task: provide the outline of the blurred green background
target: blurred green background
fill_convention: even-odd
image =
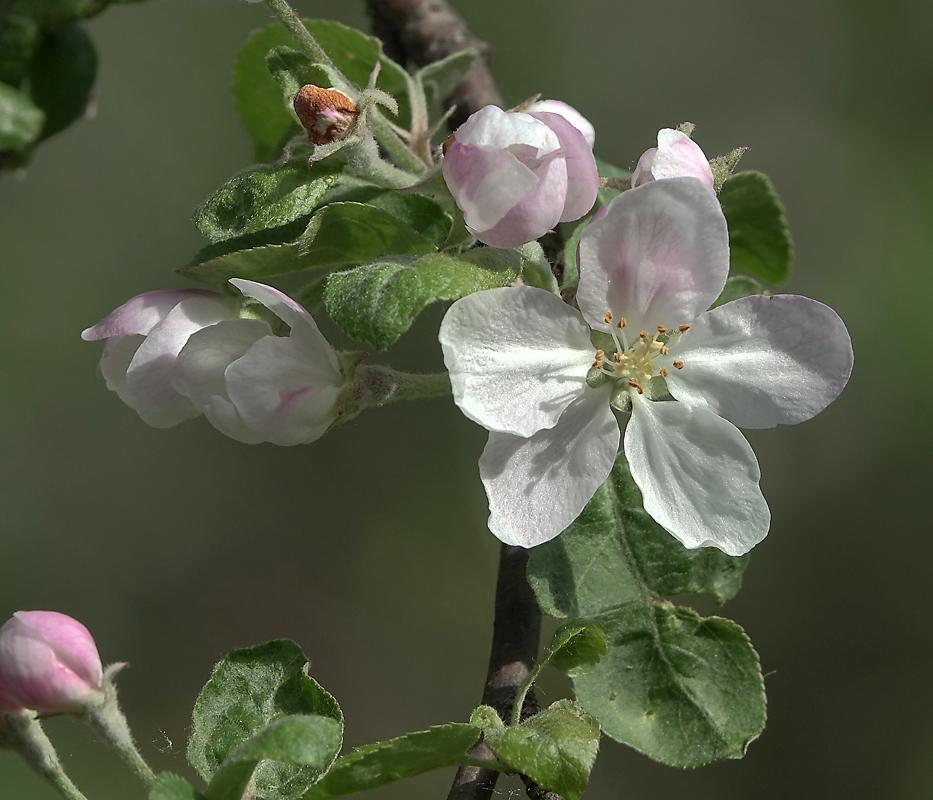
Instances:
[[[137,292],[185,284],[173,274],[204,242],[188,218],[195,205],[252,157],[228,93],[231,58],[248,33],[271,19],[264,5],[219,0],[157,0],[112,8],[89,24],[101,58],[97,115],[43,144],[26,176],[0,180],[0,257],[5,278],[0,340],[2,512],[0,618],[20,608],[60,609],[87,623],[105,660],[132,663],[118,683],[141,746],[158,767],[190,775],[183,756],[191,705],[215,661],[230,649],[282,636],[297,639],[312,662],[312,673],[344,706],[349,746],[467,717],[480,698],[490,635],[497,543],[485,529],[486,507],[476,465],[485,434],[444,399],[368,413],[310,447],[238,445],[197,419],[170,430],[149,429],[94,376],[101,345],[81,342],[78,334]],[[807,425],[751,433],[774,518],[770,536],[755,549],[742,593],[722,610],[745,627],[760,653],[769,693],[769,726],[744,759],[689,772],[674,771],[605,739],[587,797],[801,798],[933,798],[933,631],[927,610],[931,571],[929,374],[922,369],[933,290],[933,5],[919,0],[788,0],[782,3],[575,0],[454,0],[476,34],[492,44],[494,72],[509,103],[537,92],[572,103],[597,125],[597,155],[630,168],[663,127],[696,122],[695,138],[710,156],[749,145],[742,167],[768,172],[781,193],[796,241],[796,269],[786,289],[830,303],[850,326],[856,369],[843,397]],[[144,793],[75,723],[55,719],[46,726],[91,800],[128,800]],[[388,357],[401,368],[434,369],[442,365],[434,334],[442,309],[431,309]],[[0,796],[44,800],[55,795],[10,754],[0,752]],[[372,794],[380,800],[445,797],[451,774],[437,773]],[[362,0],[297,1],[298,11],[366,27]],[[567,686],[552,676],[542,684],[542,700],[554,700]],[[503,797],[519,785],[505,780]]]

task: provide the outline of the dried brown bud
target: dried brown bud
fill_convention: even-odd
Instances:
[[[294,98],[294,108],[299,120],[307,132],[311,142],[320,145],[327,144],[345,138],[355,123],[359,112],[354,102],[344,93],[334,89],[324,89],[310,84],[302,87]]]

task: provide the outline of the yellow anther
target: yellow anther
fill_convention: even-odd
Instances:
[[[634,378],[630,378],[628,382],[629,387],[637,389],[638,394],[644,394],[644,387],[637,382]]]
[[[612,313],[607,311],[604,315],[604,321],[607,325],[608,324],[612,321]]]
[[[598,362],[605,356],[605,352],[601,349],[597,349],[595,356],[596,361]]]
[[[685,332],[692,326],[688,324],[686,325],[680,325],[679,324],[678,329],[681,334]]]
[[[683,368],[684,366],[684,362],[679,360],[673,362],[673,366],[677,369],[679,370]]]
[[[649,338],[649,334],[646,330],[642,330],[639,334],[640,338],[645,339]]]
[[[622,317],[617,323],[617,327],[621,329],[625,328],[627,324],[627,322],[626,318]]]
[[[660,372],[661,377],[665,378],[665,379],[669,376],[669,372],[666,368],[662,368],[661,367]]]
[[[622,356],[620,353],[616,352],[613,357],[615,362],[617,363],[621,363],[622,361]]]
[[[666,345],[662,345],[660,349],[660,354],[665,356],[668,355],[669,350],[667,346]]]
[[[657,330],[659,334],[663,334],[667,332],[668,328],[663,325],[657,325]]]

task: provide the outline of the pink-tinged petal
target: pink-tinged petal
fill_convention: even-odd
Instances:
[[[126,376],[127,370],[141,344],[145,341],[145,335],[127,335],[108,338],[104,346],[98,369],[99,374],[103,377],[109,390],[116,392],[124,403],[131,405],[129,396],[126,390]]]
[[[795,295],[780,295],[772,297],[752,296],[731,302],[699,316],[671,350],[671,357],[684,361],[683,369],[669,371],[668,386],[673,396],[686,404],[706,408],[740,427],[766,428],[781,424],[795,424],[814,417],[838,396],[847,383],[853,364],[852,345],[844,323],[830,307],[813,300]]]
[[[526,113],[509,113],[495,106],[489,105],[470,116],[455,132],[455,141],[463,145],[480,146],[501,149],[511,148],[535,158],[540,158],[557,150],[560,146],[560,141],[550,128]]]
[[[584,137],[591,150],[595,145],[595,127],[578,110],[563,101],[555,100],[538,100],[529,107],[528,112],[531,116],[536,117],[536,112],[545,112],[559,114],[576,128]]]
[[[616,319],[626,317],[630,331],[654,331],[659,324],[672,329],[687,323],[711,305],[723,289],[729,268],[728,234],[725,218],[717,199],[696,180],[685,177],[652,182],[625,192],[611,201],[605,217],[588,225],[580,239],[580,282],[577,294],[578,305],[591,328],[608,331],[603,315],[610,310]]]
[[[575,125],[559,113],[538,112],[530,115],[548,125],[559,138],[561,145],[560,155],[566,161],[567,177],[567,189],[563,209],[559,221],[564,222],[578,219],[587,213],[595,203],[599,186],[599,175],[592,149],[592,145]]]
[[[459,208],[463,211],[465,223],[471,231],[484,231],[496,225],[518,204],[539,186],[539,178],[532,169],[521,162],[515,155],[504,149],[464,145],[455,141],[448,149],[442,164],[444,178]]]
[[[753,451],[738,429],[712,412],[698,408],[692,409],[681,403],[651,401],[633,393],[633,413],[625,434],[624,447],[633,477],[642,492],[645,510],[687,548],[714,546],[733,556],[744,554],[765,537],[770,526],[770,512],[759,487],[760,471]]]
[[[190,335],[203,328],[223,320],[235,318],[233,302],[210,298],[199,298],[181,301],[157,327],[153,329],[138,349],[127,371],[125,402],[135,409],[144,422],[155,427],[169,427],[200,414],[199,409],[186,397],[178,393],[173,386],[172,379],[176,358]]]
[[[508,544],[530,547],[546,542],[559,534],[574,521],[608,475],[617,456],[620,436],[618,424],[609,406],[609,388],[591,389],[566,409],[556,426],[527,438],[492,432],[479,463],[481,476],[489,499],[490,514],[489,529],[497,538]]]
[[[229,399],[216,395],[211,397],[209,402],[203,409],[204,416],[214,428],[223,434],[235,440],[245,444],[257,444],[266,441],[263,435],[250,427],[243,419],[235,405]]]
[[[472,294],[454,303],[446,314],[439,331],[439,338],[450,377],[455,401],[466,416],[489,430],[527,437],[542,429],[554,427],[567,407],[586,390],[585,378],[595,354],[588,329],[578,313],[554,294],[533,287],[505,287]]]
[[[344,387],[344,378],[310,343],[298,338],[265,337],[256,342],[245,355],[231,364],[226,371],[227,394],[248,427],[262,435],[264,441],[286,446],[311,442],[319,438],[338,417],[337,401]]]
[[[715,194],[713,177],[709,162],[702,150],[688,135],[673,129],[662,129],[658,134],[658,147],[649,149],[641,157],[632,176],[632,185],[637,186],[655,180],[680,177],[692,177],[701,181],[709,190]]]
[[[292,336],[304,339],[318,350],[321,355],[328,360],[334,370],[339,371],[339,363],[335,351],[320,332],[311,314],[297,302],[284,293],[270,286],[243,279],[230,279],[230,283],[237,287],[243,295],[257,300],[281,319],[290,327]]]
[[[564,205],[567,189],[567,163],[565,159],[558,157],[542,165],[537,172],[539,183],[495,225],[485,230],[474,230],[467,220],[467,226],[480,241],[495,247],[517,247],[543,236],[559,222]]]
[[[2,723],[2,717],[6,714],[16,714],[21,713],[26,710],[20,705],[14,701],[4,689],[2,685],[0,685],[0,723]]]
[[[92,341],[115,336],[138,334],[146,335],[156,326],[162,322],[175,305],[184,300],[196,298],[220,298],[216,293],[199,289],[179,289],[154,291],[139,295],[126,302],[96,325],[85,330],[81,335],[83,340]]]
[[[82,624],[61,613],[44,611],[16,612],[0,630],[0,682],[11,699],[23,707],[55,714],[80,709],[94,692],[101,687],[103,674],[99,656],[93,638]]]

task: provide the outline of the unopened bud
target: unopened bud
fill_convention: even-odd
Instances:
[[[352,99],[337,89],[324,89],[310,84],[302,87],[293,100],[294,109],[301,123],[306,130],[311,142],[318,145],[323,145],[346,138],[359,116],[359,111]]]
[[[50,611],[19,611],[0,630],[0,685],[10,701],[23,707],[46,713],[59,713],[83,709],[98,693],[103,683],[103,671],[96,645],[90,633],[81,623],[64,614]]]

